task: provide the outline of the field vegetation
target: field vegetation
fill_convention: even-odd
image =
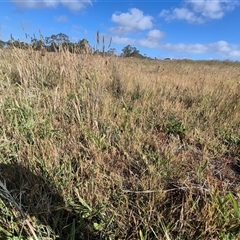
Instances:
[[[43,56],[37,51],[14,48],[0,50],[0,233],[1,239],[181,239],[240,239],[240,194],[240,63],[225,61],[165,61],[144,59],[79,55],[65,51],[58,53],[47,53]]]

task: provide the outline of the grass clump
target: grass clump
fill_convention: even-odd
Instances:
[[[38,52],[16,49],[6,49],[1,52],[0,69],[0,136],[0,204],[2,210],[0,216],[0,235],[5,239],[239,239],[239,182],[240,178],[239,157],[239,115],[240,111],[239,92],[239,63],[192,61],[160,61],[156,60],[90,56],[83,58],[65,51],[58,53],[47,53],[43,56]]]

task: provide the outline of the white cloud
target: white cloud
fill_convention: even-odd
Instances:
[[[161,49],[162,49],[173,52],[178,52],[195,54],[214,53],[226,58],[239,58],[240,56],[240,45],[232,44],[230,44],[223,40],[212,43],[206,44],[198,44],[200,43],[192,44],[181,44],[183,43],[177,44],[171,44],[169,43],[161,44]]]
[[[135,32],[141,30],[151,29],[153,26],[153,22],[152,24],[153,17],[148,15],[144,15],[142,11],[136,8],[132,8],[129,12],[125,13],[115,14],[113,14],[111,20],[118,25],[116,27],[109,29],[116,34],[122,35],[127,34],[131,32]]]
[[[235,44],[230,44],[225,41],[221,40],[221,41],[216,42],[208,45],[210,50],[217,52],[217,53],[226,57],[234,58],[238,57],[239,59],[240,55],[240,46]]]
[[[147,35],[147,38],[150,39],[154,39],[158,40],[164,37],[165,34],[159,30],[155,29],[151,30],[150,30]]]
[[[150,48],[159,48],[160,39],[164,37],[164,33],[157,29],[153,29],[153,22],[154,18],[152,16],[146,15],[140,10],[135,8],[131,8],[128,13],[123,13],[113,14],[112,17],[112,21],[117,24],[117,26],[108,30],[112,31],[116,36],[113,37],[113,42],[118,44],[127,45],[136,45],[145,47]],[[145,37],[139,39],[135,39],[127,37],[125,35],[140,31],[141,35],[144,31]],[[147,32],[146,34],[146,30],[150,30]]]
[[[171,12],[168,10],[162,10],[160,14],[160,17],[164,17],[166,21],[169,21],[177,19],[181,20],[185,20],[191,23],[203,23],[203,18],[198,16],[193,12],[190,10],[186,8],[176,8],[171,11],[173,12]]]
[[[138,46],[136,45],[148,48],[154,48],[159,49],[160,47],[160,42],[155,38],[150,38],[146,37],[141,39],[134,39],[126,37],[120,37],[117,36],[113,37],[113,43],[124,45],[129,45]]]
[[[176,8],[169,10],[167,10],[163,9],[160,13],[160,17],[164,17],[166,21],[176,20],[174,19],[184,20],[188,21],[190,23],[204,23],[205,21],[215,19],[219,19],[223,18],[226,13],[234,10],[239,4],[240,3],[236,1],[226,0],[213,0],[215,1],[203,0],[199,1],[193,0],[185,0],[184,2],[183,0],[184,6],[185,7],[180,8]]]
[[[113,38],[113,43],[125,45],[137,45],[148,48],[160,48],[160,39],[164,37],[164,33],[159,30],[155,29],[153,29],[148,32],[144,38],[139,39],[135,39],[127,37],[123,37],[115,36]]]
[[[126,45],[134,45],[138,42],[134,39],[133,39],[126,37],[121,37],[115,36],[112,38],[112,42],[117,44]]]
[[[232,58],[239,58],[240,56],[240,50],[233,50],[229,53],[229,57]]]
[[[180,43],[176,44],[167,43],[163,44],[160,46],[165,50],[172,52],[193,53],[191,54],[201,54],[207,52],[208,48],[206,45],[200,44],[199,43],[195,44],[186,44]]]
[[[143,47],[150,48],[154,48],[158,49],[160,48],[160,44],[159,41],[154,40],[156,39],[142,38],[144,39],[140,39],[136,41],[137,44]]]
[[[195,12],[198,13],[200,13],[203,17],[211,19],[219,19],[223,17],[227,12],[234,10],[234,8],[239,4],[235,1],[236,2],[225,0],[226,1],[220,0],[211,1],[207,0],[198,1],[190,0],[185,1],[190,4]]]
[[[61,16],[55,17],[54,18],[55,21],[58,22],[68,22],[68,18],[66,16],[62,15]]]
[[[19,7],[22,8],[32,8],[36,9],[51,8],[57,7],[60,4],[68,8],[72,11],[77,11],[85,7],[86,5],[91,4],[92,4],[91,0],[76,0],[72,1],[60,0],[50,0],[52,1],[46,0],[27,0],[23,1],[15,0],[10,0]]]
[[[231,50],[231,48],[229,44],[225,41],[219,41],[215,43],[211,46],[214,48],[222,52],[230,52]]]
[[[211,43],[205,44],[197,43],[193,44],[177,43],[176,44],[170,43],[166,43],[160,42],[158,38],[154,38],[154,31],[159,38],[158,32],[153,30],[148,33],[146,37],[141,39],[135,39],[124,37],[116,37],[118,36],[113,37],[113,43],[125,45],[129,45],[138,46],[149,48],[155,48],[157,53],[158,50],[165,51],[172,53],[193,54],[198,55],[209,53],[210,54],[217,54],[223,58],[236,59],[240,58],[240,45],[231,44],[223,40]],[[152,38],[149,38],[149,35],[152,36]]]
[[[116,36],[112,38],[113,43],[124,45],[140,46],[148,48],[159,48],[159,43],[150,39],[145,38],[141,39],[134,39],[126,37],[120,37]]]
[[[90,0],[80,0],[70,1],[60,0],[60,1],[62,4],[63,5],[68,8],[72,11],[76,11],[80,10],[85,7],[85,6],[90,4],[91,5],[92,5],[92,1]]]

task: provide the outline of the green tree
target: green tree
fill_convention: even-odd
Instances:
[[[83,51],[87,51],[85,52],[89,51],[90,45],[89,47],[89,43],[85,38],[83,39],[78,41],[78,47]]]
[[[4,41],[0,40],[0,48],[4,48],[6,44]]]
[[[52,37],[47,37],[46,36],[45,41],[47,45],[48,50],[50,51],[54,51],[59,49],[60,45],[66,47],[70,42],[69,38],[66,34],[62,33],[60,33],[56,35],[55,36],[54,34],[50,36]]]
[[[136,47],[132,47],[131,45],[128,45],[122,49],[122,53],[123,51],[122,56],[124,57],[128,57],[135,56],[139,54],[139,50],[136,49]]]
[[[115,56],[116,54],[116,49],[114,48],[110,48],[107,53],[108,53],[109,56]]]
[[[31,38],[31,42],[33,49],[38,50],[42,50],[40,49],[44,46],[44,42],[42,40],[38,40],[35,36]]]
[[[10,46],[17,48],[26,49],[28,46],[28,44],[24,42],[22,42],[18,39],[19,40],[15,40],[10,43]]]

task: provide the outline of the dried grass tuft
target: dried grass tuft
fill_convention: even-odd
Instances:
[[[45,56],[47,52],[46,48],[45,47],[41,47],[41,56]]]

